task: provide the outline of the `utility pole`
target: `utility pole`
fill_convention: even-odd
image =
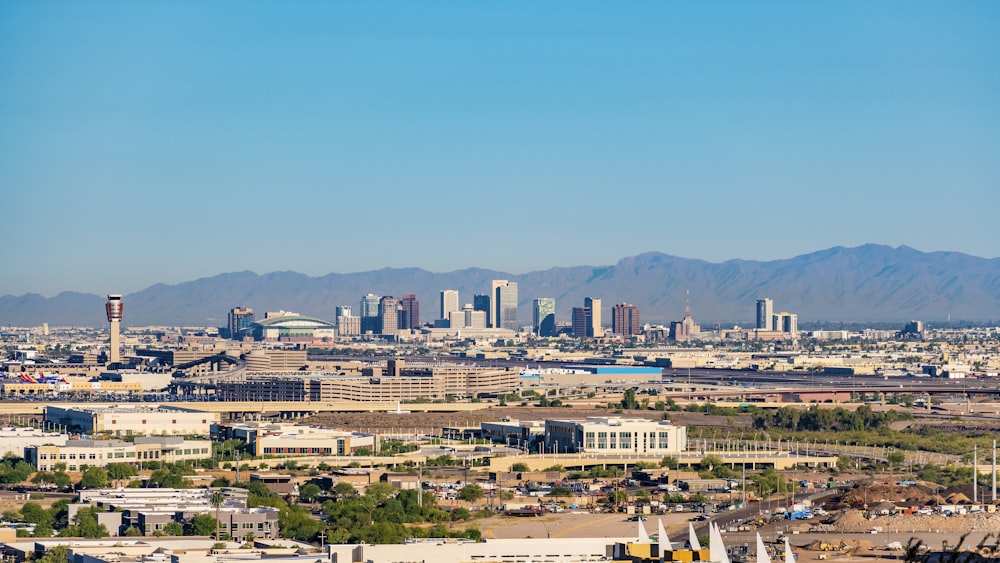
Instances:
[[[978,503],[978,444],[974,444],[973,471],[973,494],[974,492],[973,502],[974,504]]]

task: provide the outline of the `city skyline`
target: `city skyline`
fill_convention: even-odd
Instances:
[[[335,318],[335,307],[355,303],[365,294],[357,311],[365,332],[374,330],[378,296],[371,291],[395,295],[411,293],[426,304],[439,302],[442,288],[451,288],[456,298],[490,316],[490,278],[516,279],[520,286],[517,317],[520,327],[532,323],[531,299],[555,295],[561,303],[579,303],[589,295],[599,295],[609,303],[631,302],[643,308],[643,319],[660,322],[677,321],[681,310],[688,309],[688,291],[695,314],[701,322],[745,322],[755,311],[746,311],[746,300],[772,296],[783,311],[795,311],[803,321],[905,321],[916,318],[934,321],[999,319],[1000,311],[993,282],[1000,271],[1000,259],[987,260],[954,253],[923,253],[910,249],[869,245],[855,248],[833,248],[785,260],[763,263],[740,261],[713,264],[655,253],[623,258],[612,266],[560,268],[513,277],[504,273],[473,269],[444,274],[408,269],[385,269],[366,273],[312,277],[288,271],[262,275],[245,272],[225,274],[174,285],[158,284],[138,292],[125,294],[134,306],[130,322],[180,324],[218,324],[218,300],[251,306],[261,311],[287,309],[308,312],[329,319]],[[88,313],[102,296],[92,294],[64,293],[52,298],[0,296],[0,317],[9,323],[92,324],[98,320]]]
[[[1000,256],[989,210],[999,208],[1000,84],[993,70],[1000,40],[990,24],[1000,16],[997,3],[972,1],[950,6],[929,2],[745,5],[636,3],[625,7],[596,3],[410,6],[258,3],[234,14],[229,6],[187,3],[133,5],[11,2],[0,4],[0,182],[4,188],[7,238],[0,294],[132,291],[230,272],[355,272],[414,266],[438,272],[484,266],[514,275],[577,264],[603,264],[651,250],[710,261],[779,259],[827,247],[876,243],[994,258]],[[373,194],[378,194],[379,223],[393,228],[370,229]],[[611,208],[627,209],[629,229],[617,229]],[[502,220],[486,228],[481,210],[502,210]],[[697,237],[669,236],[662,227],[667,211],[671,233],[700,233]],[[778,236],[764,224],[781,225],[796,236]],[[591,226],[566,236],[568,223]],[[337,219],[333,234],[322,230],[331,216]],[[491,243],[518,235],[523,244]]]

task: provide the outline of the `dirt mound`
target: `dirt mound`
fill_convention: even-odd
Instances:
[[[860,508],[866,505],[871,506],[885,501],[901,507],[908,506],[922,506],[926,504],[935,504],[938,498],[935,491],[923,486],[901,486],[885,484],[878,484],[867,486],[858,486],[845,493],[837,504],[835,508]]]
[[[844,532],[862,532],[870,530],[871,526],[870,522],[861,512],[854,510],[849,510],[833,519],[832,523],[836,530]]]

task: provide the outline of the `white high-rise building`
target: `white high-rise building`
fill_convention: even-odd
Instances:
[[[450,312],[456,312],[460,310],[459,301],[459,291],[447,289],[440,292],[440,319],[449,319]]]
[[[779,312],[773,316],[773,330],[796,336],[798,332],[797,323],[797,314],[785,312]]]
[[[603,332],[601,310],[601,299],[597,298],[586,297],[584,300],[584,306],[591,309],[591,323],[587,330],[588,335],[597,338],[603,337]]]

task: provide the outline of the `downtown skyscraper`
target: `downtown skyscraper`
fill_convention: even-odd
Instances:
[[[420,324],[420,311],[419,302],[414,294],[404,294],[400,301],[401,309],[399,319],[399,328],[403,330],[409,330],[419,328]]]
[[[624,303],[613,305],[612,312],[612,332],[626,338],[637,335],[641,333],[641,327],[639,309],[635,304]]]
[[[459,292],[456,290],[445,289],[440,292],[440,319],[449,319],[450,313],[460,311]]]
[[[537,298],[533,300],[533,327],[536,335],[541,337],[550,336],[556,336],[555,316],[556,308],[556,303],[554,298]]]
[[[493,280],[492,284],[491,301],[491,310],[494,328],[502,328],[517,331],[518,329],[517,313],[518,303],[518,286],[516,282],[511,282],[507,280]]]

